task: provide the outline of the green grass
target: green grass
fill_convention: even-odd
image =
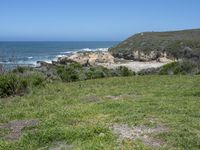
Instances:
[[[2,138],[8,131],[4,131],[0,128],[0,149],[5,150],[13,149],[22,150],[33,149],[33,150],[45,147],[50,146],[57,142],[64,142],[72,146],[72,149],[83,149],[87,150],[102,149],[108,150],[117,149],[117,136],[112,133],[109,126],[115,123],[122,124],[127,124],[131,126],[145,125],[150,126],[154,125],[149,120],[154,117],[158,124],[163,124],[169,128],[168,132],[157,135],[157,138],[165,142],[167,146],[158,149],[188,149],[196,150],[200,148],[200,76],[176,76],[139,76],[101,79],[67,83],[57,82],[49,83],[44,87],[34,89],[30,92],[22,97],[5,98],[0,100],[0,123],[2,124],[13,120],[34,119],[40,119],[40,124],[32,128],[24,128],[22,137],[17,141],[7,141]],[[124,140],[120,149],[155,149],[155,148],[144,145],[139,141],[134,142],[130,140]],[[118,100],[112,100],[107,96],[118,96],[123,95]],[[104,132],[104,136],[99,135]]]

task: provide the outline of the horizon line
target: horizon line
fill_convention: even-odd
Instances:
[[[21,40],[15,40],[17,41],[13,40],[4,40],[6,41],[2,40],[4,41],[0,40],[0,42],[119,42],[122,40],[76,40],[78,41],[74,40],[65,40],[67,41],[61,40],[40,40],[42,41],[32,40],[28,41],[24,40],[25,41]]]

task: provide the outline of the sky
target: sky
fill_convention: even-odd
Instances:
[[[0,0],[0,41],[120,41],[138,32],[153,31],[164,31],[200,28],[200,0]]]

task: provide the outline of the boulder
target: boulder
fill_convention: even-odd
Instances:
[[[76,61],[72,61],[74,60],[69,58],[70,57],[65,56],[63,57],[58,58],[57,63],[58,64],[67,65],[75,62]],[[54,61],[54,63],[55,63],[55,62]]]
[[[43,61],[37,61],[37,63],[38,65],[39,63],[40,67],[46,67],[47,68],[52,66],[52,63],[50,63]]]

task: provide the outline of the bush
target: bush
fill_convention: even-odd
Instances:
[[[45,80],[44,76],[43,76],[39,74],[36,73],[28,76],[25,76],[25,78],[27,81],[29,85],[30,86],[34,87],[38,86],[43,85],[45,84]]]
[[[102,67],[98,66],[100,67],[92,67],[85,72],[87,79],[94,79],[108,77],[110,76],[109,70],[106,68]]]
[[[117,68],[116,71],[119,76],[131,76],[135,75],[135,72],[134,72],[130,70],[126,67],[122,66],[121,66]]]
[[[64,66],[66,67],[62,66],[57,68],[57,73],[62,80],[67,82],[71,82],[79,80],[78,73],[74,67],[75,66]]]
[[[24,94],[27,90],[28,84],[27,80],[24,79],[17,76],[18,75],[11,74],[7,74],[5,75],[1,75],[0,78],[0,97],[5,97],[13,95],[19,95]]]
[[[29,91],[28,90],[29,88],[38,86],[43,85],[44,85],[45,78],[41,75],[37,74],[33,74],[25,76],[23,75],[19,75],[12,73],[7,73],[0,76],[0,97],[5,97],[17,95],[22,95]]]
[[[197,65],[195,65],[195,64],[188,61],[183,61],[181,62],[174,62],[166,65],[162,67],[159,74],[164,75],[171,75],[184,74],[182,75],[191,74],[197,74],[198,70],[199,70]]]
[[[135,75],[135,72],[129,70],[128,68],[124,67],[120,67],[116,69],[108,69],[104,67],[100,66],[90,67],[83,67],[77,64],[73,64],[65,66],[60,66],[56,68],[58,76],[64,81],[67,82],[79,81],[84,80],[93,79],[109,77],[120,76],[128,76]]]
[[[149,69],[144,69],[138,72],[137,74],[140,75],[155,75],[159,73],[160,68],[147,68]]]
[[[26,72],[27,71],[33,71],[33,68],[29,67],[25,67],[19,66],[12,70],[13,73],[21,73],[22,74]]]
[[[0,74],[3,74],[5,72],[5,68],[4,68],[3,64],[0,64]]]

